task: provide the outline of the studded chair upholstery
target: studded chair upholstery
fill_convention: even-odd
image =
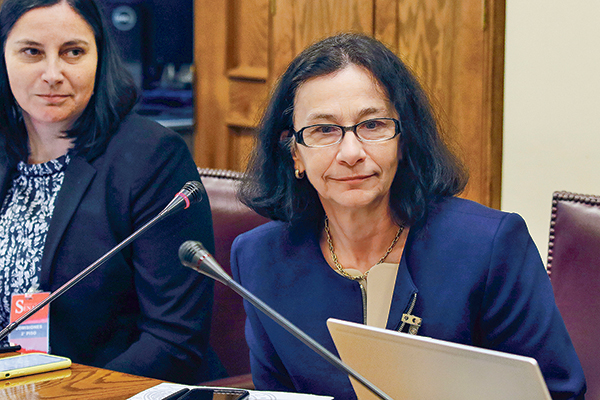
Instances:
[[[245,316],[242,298],[231,289],[216,281],[214,291],[214,299],[213,314],[211,324],[210,343],[229,374],[229,378],[211,382],[210,385],[253,389],[250,372],[249,353],[244,334]],[[209,198],[212,213],[215,242],[215,258],[227,273],[231,275],[230,258],[230,252],[233,241],[238,235],[264,223],[269,220],[259,215],[239,201],[236,195],[237,186],[243,177],[242,173],[228,170],[206,169],[199,169],[200,176]]]
[[[593,399],[600,399],[600,196],[582,195],[563,191],[553,193],[547,269],[552,283],[557,304],[562,315],[583,367],[588,387],[586,398]]]

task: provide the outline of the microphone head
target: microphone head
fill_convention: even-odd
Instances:
[[[188,181],[183,187],[179,193],[186,196],[191,204],[193,204],[201,201],[205,192],[205,190],[203,186],[200,182],[196,181]]]
[[[190,268],[211,278],[221,282],[227,285],[231,279],[214,258],[203,246],[200,242],[189,240],[181,245],[179,249],[179,259],[183,265]]]
[[[190,264],[195,265],[201,260],[202,256],[208,253],[201,243],[196,241],[188,240],[181,245],[178,252],[180,261],[185,265]]]
[[[197,181],[188,181],[165,208],[159,213],[158,217],[162,219],[180,210],[189,208],[190,205],[200,202],[206,193],[203,185]]]

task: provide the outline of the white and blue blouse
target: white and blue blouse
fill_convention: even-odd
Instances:
[[[64,178],[64,171],[70,160],[69,154],[41,164],[28,164],[22,161],[18,163],[16,172],[0,210],[0,327],[4,327],[9,324],[11,295],[39,291],[41,263],[47,234],[53,214],[56,197],[62,186]]]

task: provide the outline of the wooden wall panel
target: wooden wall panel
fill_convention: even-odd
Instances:
[[[505,38],[505,25],[506,5],[504,0],[484,0],[484,32],[485,38],[484,42],[483,89],[483,105],[482,132],[489,137],[488,147],[489,163],[489,169],[487,179],[489,194],[489,206],[500,209],[501,203],[503,124],[504,88],[504,60]]]
[[[504,36],[503,23],[493,25],[496,31],[491,31],[492,25],[485,25],[487,13],[486,1],[460,0],[378,0],[375,19],[376,37],[390,44],[415,72],[430,95],[449,143],[455,148],[469,169],[470,181],[463,196],[497,208],[500,203],[499,192],[501,159],[501,119],[490,117],[491,112],[502,114],[497,99],[502,96],[501,89],[493,82],[502,81],[503,73],[499,70],[492,71],[490,67],[491,59],[497,65],[503,65],[503,48],[490,45],[495,35]],[[493,96],[496,100],[494,109],[490,109],[490,100]],[[494,17],[503,16],[503,5]]]
[[[229,109],[226,116],[225,122],[228,126],[233,127],[253,128],[257,125],[259,116],[266,98],[268,97],[268,91],[265,81],[254,81],[247,79],[230,79],[228,83],[229,88]]]
[[[228,134],[225,120],[229,102],[229,93],[226,72],[227,48],[227,28],[228,2],[221,0],[197,0],[195,4],[194,27],[194,50],[195,74],[194,78],[195,106],[195,123],[194,156],[197,166],[204,167],[223,168],[227,167],[228,147]]]
[[[279,76],[284,72],[288,65],[298,53],[295,35],[294,23],[296,19],[294,11],[294,2],[289,0],[283,1],[279,1],[271,0],[277,5],[273,7],[272,12],[270,39],[270,58],[269,63],[270,69],[269,80],[270,88],[274,85]]]
[[[228,57],[227,64],[229,77],[240,79],[255,79],[265,82],[268,74],[268,24],[269,4],[268,0],[229,0],[230,5],[228,19]]]
[[[196,2],[195,27],[195,62],[197,66],[195,83],[197,96],[195,145],[194,154],[197,164],[202,167],[230,169],[241,169],[245,166],[243,153],[247,154],[248,142],[252,141],[253,133],[264,99],[268,96],[269,52],[269,40],[270,0],[200,0]]]
[[[272,0],[277,4],[272,23],[272,38],[273,44],[271,50],[272,58],[270,74],[273,81],[284,72],[290,61],[305,48],[315,41],[340,32],[359,32],[373,34],[373,18],[374,0]]]
[[[248,156],[252,150],[255,140],[255,130],[251,128],[230,127],[229,154],[230,156],[228,169],[239,171],[243,170],[247,163]]]
[[[315,41],[326,37],[338,32],[347,31],[368,33],[372,32],[373,23],[372,19],[373,5],[373,1],[357,0],[297,0],[293,2],[295,19],[297,23],[293,25],[295,33],[295,49],[297,53]]]

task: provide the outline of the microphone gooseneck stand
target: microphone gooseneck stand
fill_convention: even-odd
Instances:
[[[233,290],[305,344],[337,368],[351,376],[367,388],[378,397],[385,400],[394,400],[376,386],[369,381],[309,336],[246,289],[231,278],[200,242],[192,241],[186,241],[180,246],[179,253],[179,258],[183,265],[203,274],[224,284]]]
[[[143,233],[158,222],[170,215],[182,209],[186,209],[192,204],[201,200],[204,189],[200,183],[195,181],[190,181],[185,184],[181,191],[177,193],[171,202],[156,216],[100,258],[90,265],[43,300],[16,320],[5,327],[0,333],[0,341],[7,336],[23,322],[45,306],[63,294],[76,284],[83,279],[100,266],[133,241]]]

